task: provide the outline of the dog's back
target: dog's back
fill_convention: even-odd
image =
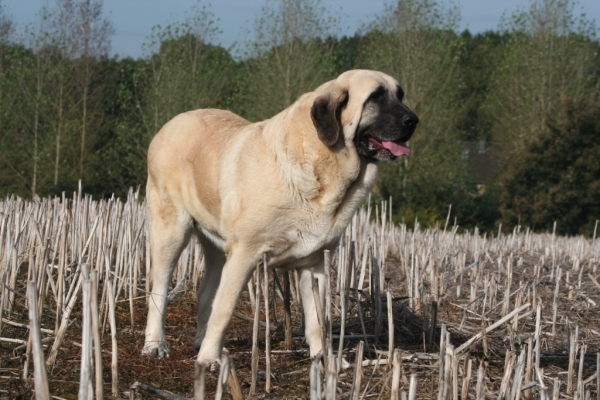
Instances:
[[[210,158],[212,162],[214,157],[220,156],[215,153],[225,151],[231,141],[242,128],[251,123],[230,111],[213,109],[200,109],[180,114],[169,121],[164,126],[155,136],[150,145],[148,153],[149,174],[164,172],[162,169],[172,164],[181,169],[180,162],[189,162],[196,163],[198,159]],[[215,145],[203,146],[202,143],[210,143]]]
[[[228,150],[238,135],[250,122],[229,111],[213,109],[201,109],[179,114],[167,123],[154,137],[150,145],[148,153],[148,193],[159,195],[154,199],[150,198],[149,201],[156,201],[160,198],[167,198],[190,211],[205,216],[207,220],[214,220],[220,213],[220,200],[218,194],[218,187],[220,168],[216,167],[223,158],[223,154]],[[202,204],[205,210],[194,210],[198,204]]]

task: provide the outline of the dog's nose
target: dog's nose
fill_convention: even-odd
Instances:
[[[413,113],[406,113],[401,119],[402,124],[407,127],[415,127],[419,121],[419,118]]]

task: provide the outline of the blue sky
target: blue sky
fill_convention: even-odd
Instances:
[[[186,19],[186,13],[198,4],[198,0],[104,0],[105,12],[113,22],[116,33],[112,40],[112,54],[117,54],[122,57],[129,56],[136,58],[142,56],[142,44],[150,33],[153,26]],[[225,47],[244,41],[244,32],[252,29],[256,16],[264,4],[264,0],[214,0],[200,2],[200,4],[210,4],[210,10],[219,19],[218,26],[222,32],[215,40]],[[474,33],[497,29],[500,19],[504,13],[510,14],[519,8],[524,9],[528,7],[529,0],[454,0],[461,10],[461,29],[468,29]],[[369,22],[373,17],[381,12],[390,0],[323,0],[323,4],[333,13],[340,13],[343,34],[351,35],[364,23]],[[52,4],[54,0],[0,0],[10,18],[20,26],[35,22],[37,13],[44,4]],[[596,21],[596,26],[600,25],[600,0],[581,0],[577,3],[576,14],[585,12],[588,18]],[[448,0],[439,0],[447,4]]]

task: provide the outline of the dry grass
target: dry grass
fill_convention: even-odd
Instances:
[[[458,227],[408,231],[405,225],[391,226],[384,203],[381,210],[360,209],[332,258],[331,289],[333,335],[339,334],[341,307],[339,293],[341,282],[349,282],[343,357],[353,364],[358,340],[365,340],[365,360],[388,360],[389,335],[386,290],[393,296],[394,348],[403,350],[399,390],[408,391],[411,374],[417,374],[416,398],[452,397],[468,385],[468,397],[502,395],[504,374],[509,396],[511,387],[536,382],[525,394],[533,399],[552,394],[555,379],[559,380],[561,396],[584,398],[586,390],[594,397],[598,391],[596,379],[576,385],[596,373],[596,354],[600,349],[600,284],[596,281],[600,250],[599,241],[576,237],[560,237],[517,230],[488,236],[476,232],[458,233]],[[173,281],[184,293],[170,305],[166,329],[171,358],[153,361],[140,357],[146,314],[146,275],[148,266],[144,208],[133,191],[126,203],[115,199],[97,202],[85,196],[31,202],[13,198],[0,203],[0,266],[2,313],[0,363],[0,398],[31,398],[33,366],[27,347],[4,339],[28,340],[28,330],[10,323],[29,324],[26,281],[36,280],[41,303],[42,336],[47,360],[69,301],[75,297],[66,332],[54,362],[47,367],[50,394],[63,398],[76,398],[80,385],[82,346],[83,311],[80,290],[76,285],[82,270],[97,270],[98,277],[104,398],[111,396],[111,342],[106,282],[112,280],[116,288],[119,397],[126,397],[135,381],[193,398],[195,350],[192,345],[196,328],[195,289],[202,274],[202,253],[195,242],[184,251]],[[259,332],[258,398],[288,399],[309,398],[311,360],[307,357],[302,339],[301,305],[292,301],[293,352],[284,353],[283,298],[271,291],[271,323],[278,327],[271,335],[271,391],[265,394],[264,327]],[[234,363],[245,397],[251,388],[252,323],[234,317],[225,342]],[[392,369],[383,364],[362,367],[361,398],[391,398]],[[458,355],[452,351],[517,308],[527,304],[516,323],[514,317],[487,333],[485,341],[477,340]],[[355,364],[337,374],[337,398],[348,398],[353,389]],[[535,348],[539,342],[539,362],[534,358],[525,361],[519,376],[517,356],[528,353],[528,339]],[[254,314],[248,292],[244,292],[236,311],[251,318]],[[579,375],[579,359],[574,359],[569,373],[569,349],[587,347]],[[206,377],[207,398],[214,398],[217,377],[209,372]],[[471,380],[463,382],[470,359],[472,363]],[[442,328],[450,333],[450,341],[441,341]],[[536,335],[537,305],[541,310],[539,331]],[[137,391],[138,398],[153,398],[148,392]],[[480,364],[484,369],[480,384],[476,383]],[[440,381],[440,353],[445,364]],[[437,320],[432,318],[434,303],[437,307]],[[572,342],[567,338],[577,330],[578,335]],[[334,337],[332,349],[337,352],[338,340]]]

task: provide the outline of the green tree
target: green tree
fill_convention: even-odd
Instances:
[[[18,88],[23,100],[21,112],[14,115],[20,126],[15,130],[9,133],[13,141],[14,150],[12,163],[15,169],[20,171],[23,180],[22,184],[28,188],[32,196],[38,196],[40,183],[43,182],[47,164],[48,148],[48,141],[49,137],[47,127],[49,99],[47,94],[52,68],[52,49],[49,45],[49,36],[47,27],[48,15],[43,8],[38,17],[40,22],[25,29],[23,41],[33,52],[26,53],[15,59],[11,66],[14,70],[18,83]]]
[[[335,78],[334,63],[334,50],[337,40],[326,40],[334,36],[339,24],[338,20],[331,16],[319,0],[267,0],[265,5],[255,23],[254,38],[246,42],[244,54],[244,72],[248,79],[244,83],[244,90],[238,101],[240,112],[250,120],[261,120],[271,117],[291,104],[302,94],[313,90],[323,83]]]
[[[125,197],[129,188],[144,185],[146,178],[146,156],[148,143],[138,106],[136,85],[141,83],[139,74],[146,69],[147,61],[142,59],[136,60],[129,58],[119,60],[106,58],[101,60],[97,68],[101,71],[102,81],[95,108],[101,108],[104,113],[103,118],[104,122],[96,147],[98,160],[97,167],[90,175],[90,179],[86,186],[88,192],[99,196],[108,197],[114,194],[118,196]]]
[[[3,194],[12,193],[28,196],[32,193],[31,189],[32,175],[31,132],[29,124],[31,120],[29,112],[31,104],[27,95],[34,89],[30,88],[30,80],[24,77],[24,65],[31,65],[32,54],[31,50],[22,45],[16,44],[2,43],[0,54],[1,69],[0,82],[0,168],[0,184]],[[24,84],[28,85],[27,89],[22,88]]]
[[[510,225],[521,224],[539,230],[550,230],[556,220],[558,234],[582,234],[591,235],[596,220],[600,219],[600,130],[600,101],[592,104],[584,100],[566,100],[562,102],[560,115],[551,115],[546,119],[547,125],[537,138],[533,139],[519,156],[512,159],[509,171],[503,181],[503,191],[501,197],[501,209],[503,220]]]
[[[45,7],[43,11],[48,17],[48,37],[49,45],[53,50],[53,64],[51,80],[53,83],[50,88],[50,98],[53,114],[52,129],[54,133],[55,143],[53,173],[53,185],[55,190],[59,188],[59,180],[65,181],[67,176],[73,176],[67,170],[71,169],[65,161],[67,160],[64,156],[64,143],[71,144],[76,141],[78,121],[76,115],[76,111],[79,107],[75,94],[77,87],[73,78],[75,73],[73,60],[77,58],[77,44],[73,37],[73,27],[77,25],[76,18],[76,4],[72,1],[56,1],[53,8]]]
[[[470,141],[483,140],[488,143],[492,141],[490,134],[493,120],[483,109],[487,95],[489,91],[490,77],[495,71],[498,64],[502,61],[504,53],[504,45],[507,34],[491,31],[473,35],[467,30],[460,35],[464,43],[464,51],[461,55],[460,67],[464,81],[464,85],[460,95],[463,106],[458,125],[462,140]]]
[[[101,15],[102,3],[98,1],[57,0],[52,7],[43,7],[39,14],[39,23],[28,27],[22,40],[32,52],[16,59],[12,66],[19,83],[19,92],[24,97],[21,112],[14,113],[12,117],[20,122],[20,127],[9,133],[17,147],[23,141],[19,158],[13,162],[13,169],[28,179],[27,186],[33,194],[45,195],[60,192],[61,189],[76,188],[77,180],[83,177],[84,164],[90,176],[96,171],[99,158],[97,150],[102,136],[104,110],[98,106],[98,97],[103,85],[101,73],[97,68],[99,58],[106,57],[109,47],[109,37],[112,31],[110,23]]]
[[[14,82],[11,79],[11,68],[16,47],[9,42],[9,38],[12,31],[12,21],[7,14],[0,0],[0,151],[3,150],[4,139],[6,136],[6,132],[12,129],[10,118],[12,112],[11,102],[12,92],[11,88]],[[0,178],[0,182],[6,182],[7,175],[13,175],[12,171],[8,174],[4,174],[3,178]],[[0,163],[6,164],[6,155],[0,155]]]
[[[511,146],[516,151],[523,149],[529,140],[543,130],[549,117],[558,115],[561,102],[566,98],[587,98],[591,100],[598,98],[599,89],[598,72],[599,55],[595,37],[595,27],[584,16],[576,17],[574,13],[575,3],[571,0],[531,0],[528,11],[519,10],[504,21],[500,28],[504,32],[505,38],[504,55],[493,74],[484,108],[492,124],[490,133],[495,142]]]
[[[340,38],[332,37],[328,37],[327,40],[333,42],[327,46],[333,48],[333,55],[334,75],[339,75],[348,70],[356,68],[357,62],[361,48],[366,38],[362,35],[358,33],[351,37],[345,36]]]
[[[67,10],[73,17],[67,27],[70,44],[71,56],[77,58],[76,69],[76,82],[80,100],[80,144],[78,172],[78,179],[84,179],[84,166],[88,165],[93,168],[93,161],[89,162],[91,152],[89,148],[94,146],[95,135],[101,123],[92,124],[89,120],[102,114],[91,115],[90,103],[95,93],[91,90],[94,77],[96,62],[99,58],[106,57],[110,49],[110,38],[114,33],[114,29],[109,19],[103,15],[103,0],[56,0],[60,3],[64,3]]]
[[[125,197],[130,187],[144,186],[146,180],[147,169],[146,158],[148,146],[152,135],[147,132],[144,118],[146,109],[147,93],[151,88],[147,78],[148,64],[147,60],[126,58],[121,60],[111,59],[102,59],[100,68],[104,77],[103,88],[98,99],[100,107],[105,111],[104,120],[107,122],[102,130],[98,150],[99,163],[93,174],[93,178],[88,186],[89,191],[102,196],[109,196],[113,193],[118,196]]]
[[[227,50],[211,44],[218,30],[215,25],[215,16],[206,8],[195,7],[187,20],[181,23],[173,23],[165,27],[157,26],[153,28],[153,32],[145,46],[145,50],[149,58],[148,67],[142,81],[149,84],[150,88],[140,93],[140,106],[147,134],[151,137],[169,120],[179,113],[199,108],[214,107],[226,107],[232,90],[232,76],[233,60]]]

